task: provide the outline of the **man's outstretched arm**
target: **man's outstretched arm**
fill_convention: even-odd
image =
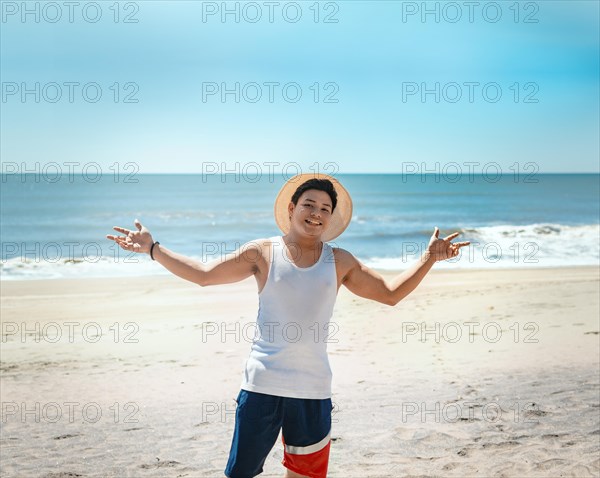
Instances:
[[[169,250],[161,245],[155,246],[153,253],[154,259],[175,275],[202,286],[234,283],[245,279],[255,274],[257,270],[257,258],[260,254],[260,250],[257,244],[250,242],[221,259],[216,259],[208,263],[200,262]]]
[[[438,239],[439,231],[437,226],[426,250],[416,262],[408,269],[397,276],[388,284],[380,274],[366,266],[348,252],[340,249],[340,258],[344,263],[347,271],[342,282],[350,291],[359,296],[393,306],[407,296],[415,289],[430,270],[435,262],[455,257],[458,253],[460,248],[470,244],[469,242],[450,243],[452,239],[457,237],[459,233],[452,234],[443,239]]]
[[[195,260],[186,256],[173,252],[161,244],[155,245],[152,251],[154,259],[171,272],[179,277],[202,286],[233,283],[240,281],[255,274],[258,269],[258,261],[261,256],[261,249],[259,244],[255,242],[248,242],[235,251],[226,255],[222,260],[216,259],[207,264]],[[149,231],[136,219],[134,223],[137,230],[131,230],[120,227],[113,228],[126,236],[106,235],[107,239],[115,241],[122,249],[139,253],[149,253],[154,241]]]

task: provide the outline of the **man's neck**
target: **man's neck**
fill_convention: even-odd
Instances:
[[[305,251],[311,251],[320,250],[321,246],[321,240],[320,236],[314,236],[304,237],[296,235],[290,232],[286,236],[282,236],[286,244],[294,244],[294,246],[299,248]]]

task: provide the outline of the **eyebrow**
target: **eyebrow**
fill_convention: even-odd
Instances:
[[[307,201],[315,203],[317,202],[311,199],[305,199],[305,201]],[[327,203],[323,203],[323,205],[331,207],[331,205]]]

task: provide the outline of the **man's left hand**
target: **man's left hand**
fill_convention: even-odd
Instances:
[[[439,238],[439,228],[436,226],[434,232],[430,240],[427,250],[436,261],[441,261],[449,259],[458,255],[460,248],[469,245],[469,241],[453,243],[450,242],[461,233],[457,232],[451,234],[442,239]]]

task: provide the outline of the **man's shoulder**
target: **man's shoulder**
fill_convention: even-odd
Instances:
[[[247,242],[242,246],[244,250],[249,251],[253,251],[259,254],[264,257],[268,257],[272,242],[274,238],[269,236],[268,238],[262,237],[264,238],[258,238]]]
[[[356,262],[356,258],[348,251],[342,248],[336,247],[332,247],[333,253],[335,257],[337,263],[342,264],[352,265]]]

